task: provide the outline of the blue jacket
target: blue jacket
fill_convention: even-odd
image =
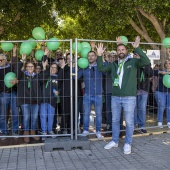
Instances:
[[[85,94],[90,95],[102,95],[103,91],[102,82],[102,72],[98,71],[97,65],[95,65],[91,67],[90,66],[85,69],[79,69],[78,72],[78,78],[79,78],[83,76],[83,78],[85,85]]]

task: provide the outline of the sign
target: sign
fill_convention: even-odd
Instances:
[[[150,60],[160,60],[160,50],[147,50],[147,54],[146,54]]]

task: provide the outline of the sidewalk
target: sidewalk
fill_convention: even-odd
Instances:
[[[170,132],[165,133],[150,135],[145,135],[135,136],[134,134],[132,149],[132,153],[129,155],[124,155],[122,150],[123,146],[124,139],[120,139],[119,146],[118,148],[113,148],[109,150],[106,150],[103,148],[106,144],[112,138],[108,138],[104,141],[97,141],[95,140],[91,141],[90,150],[86,150],[76,149],[70,151],[56,150],[52,152],[44,152],[44,144],[24,145],[16,146],[0,148],[0,170],[76,170],[106,170],[104,169],[113,170],[147,170],[158,170],[156,169],[166,170],[170,169]]]

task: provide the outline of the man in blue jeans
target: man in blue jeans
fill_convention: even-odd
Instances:
[[[123,44],[118,43],[117,48],[118,61],[112,63],[107,66],[103,65],[102,57],[103,53],[105,50],[102,43],[100,43],[97,47],[98,58],[97,63],[99,71],[106,72],[111,72],[112,80],[112,99],[111,103],[112,107],[112,141],[107,144],[104,148],[106,149],[110,149],[113,147],[118,147],[118,141],[120,130],[120,121],[122,109],[124,114],[126,125],[126,131],[125,144],[123,148],[124,150],[124,154],[129,154],[131,153],[131,149],[132,139],[134,128],[134,111],[136,103],[137,85],[137,69],[149,64],[150,62],[148,58],[144,52],[143,52],[139,46],[140,41],[140,37],[138,36],[137,36],[134,43],[132,43],[135,52],[140,55],[140,59],[134,58],[132,58],[129,54],[128,56],[128,51],[127,47]],[[118,37],[117,41],[121,41],[121,37]]]
[[[13,71],[12,65],[7,62],[7,58],[4,54],[0,54],[0,136],[4,136],[8,135],[9,131],[8,133],[7,119],[7,115],[8,107],[10,106],[12,117],[11,115],[12,121],[12,133],[13,135],[17,135],[18,134],[19,124],[19,111],[17,106],[16,108],[16,88],[15,86],[11,88],[6,87],[4,83],[4,78],[6,74]],[[12,84],[16,84],[17,82],[16,78],[15,80],[11,81]],[[2,137],[1,140],[5,139],[5,137]]]
[[[83,76],[83,78],[85,85],[85,93],[83,99],[83,106],[84,110],[83,115],[83,120],[84,130],[82,134],[83,136],[87,136],[89,133],[89,119],[92,104],[94,104],[95,108],[96,118],[96,136],[98,139],[99,140],[103,140],[103,138],[100,132],[102,119],[102,95],[103,91],[102,84],[102,72],[99,72],[97,66],[96,59],[97,61],[97,56],[95,52],[94,51],[90,51],[88,54],[88,56],[89,66],[85,69],[79,69],[78,74],[78,76],[79,78]]]

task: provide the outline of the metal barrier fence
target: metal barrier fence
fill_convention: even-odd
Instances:
[[[69,87],[72,89],[73,83],[73,79],[70,75],[70,70],[72,70],[72,39],[67,40],[27,40],[5,41],[0,41],[2,43],[14,43],[16,47],[13,48],[11,52],[5,52],[3,51],[5,55],[1,54],[0,56],[1,62],[6,62],[5,65],[0,65],[1,76],[0,85],[1,83],[0,92],[0,112],[0,123],[1,121],[0,130],[0,139],[3,140],[7,138],[25,138],[32,137],[37,140],[37,137],[61,137],[66,136],[71,138],[69,139],[73,139],[73,126],[72,107],[73,109],[72,100],[72,95],[73,93],[71,89],[69,96],[61,96],[52,92],[48,94],[50,95],[54,93],[54,96],[49,96],[49,100],[49,104],[53,102],[53,107],[49,106],[44,110],[51,112],[55,115],[48,119],[55,122],[51,122],[52,126],[51,132],[55,131],[55,133],[48,133],[47,134],[48,130],[46,126],[46,133],[43,134],[42,130],[41,121],[41,115],[40,113],[41,103],[37,101],[42,99],[41,94],[38,93],[43,93],[43,91],[37,91],[41,88],[39,82],[41,81],[42,84],[45,83],[46,87],[50,84],[50,88],[53,88],[52,85],[58,90],[57,87],[60,80],[56,79],[55,81],[45,76],[47,70],[44,69],[43,76],[35,75],[31,75],[32,80],[35,76],[39,76],[37,79],[36,90],[32,88],[31,80],[28,80],[28,84],[29,88],[28,94],[25,94],[24,91],[26,91],[25,85],[30,75],[27,74],[26,80],[20,79],[16,87],[9,87],[10,85],[5,84],[5,76],[6,76],[9,82],[11,74],[7,77],[6,74],[9,72],[15,72],[17,79],[21,71],[22,70],[18,68],[23,61],[22,56],[21,47],[20,43],[27,42],[33,43],[37,43],[37,49],[33,48],[30,55],[27,56],[29,62],[35,62],[34,71],[38,70],[43,71],[42,65],[41,61],[36,60],[36,52],[41,50],[45,52],[45,43],[52,42],[60,42],[62,46],[60,50],[50,51],[49,56],[45,57],[41,54],[39,54],[43,56],[37,56],[45,63],[46,60],[48,60],[48,69],[49,73],[46,75],[50,77],[50,69],[55,69],[50,67],[50,64],[57,63],[58,66],[60,60],[64,59],[63,56],[65,51],[69,49],[70,57],[70,68],[68,71],[69,75],[66,77],[69,83]],[[64,103],[66,97],[69,103],[70,109],[70,113],[64,113],[64,111],[61,107],[61,101],[63,107],[67,108],[67,103]],[[26,124],[24,119],[29,119],[29,129],[26,130],[31,132],[29,133],[25,133],[25,128]],[[37,110],[31,110],[32,108],[36,109],[38,108],[38,114],[35,121],[37,122],[33,122],[32,118]],[[31,106],[30,113],[26,113],[26,107],[25,109],[27,103],[32,104]],[[69,126],[65,121],[65,114],[69,116]],[[23,89],[17,89],[21,83],[25,84]],[[60,128],[58,121],[61,122],[61,118],[63,122],[63,127]],[[19,91],[23,92],[24,96],[23,97],[19,96]],[[37,128],[31,129],[34,123],[36,123]],[[30,46],[26,46],[25,53],[28,51],[29,47]],[[34,100],[35,95],[32,93],[37,93],[36,99]],[[52,101],[55,96],[56,104]],[[47,115],[45,116],[45,124],[47,120]],[[62,82],[62,88],[64,88],[64,82]],[[22,105],[21,107],[18,103],[18,100]],[[5,58],[9,58],[7,63]],[[64,131],[68,126],[68,131]],[[45,101],[48,97],[44,96]],[[56,87],[52,84],[56,83]],[[28,98],[29,102],[25,102]],[[62,89],[63,94],[65,89]],[[38,105],[37,108],[33,106]],[[28,63],[22,63],[24,65]],[[23,115],[23,109],[25,113]],[[54,56],[54,59],[51,57]],[[22,99],[24,100],[22,103]]]
[[[101,42],[105,44],[106,50],[110,52],[115,51],[116,47],[116,41],[101,40],[81,39],[75,38],[75,57],[73,60],[72,49],[72,39],[68,40],[57,40],[62,42],[62,49],[59,51],[65,52],[66,49],[69,49],[70,55],[70,66],[67,68],[68,74],[65,78],[63,74],[63,80],[65,84],[62,84],[62,88],[67,87],[69,82],[69,90],[70,95],[68,96],[66,95],[60,96],[60,103],[56,104],[55,112],[56,112],[54,121],[55,120],[57,123],[53,129],[56,132],[53,134],[42,134],[42,130],[40,125],[36,130],[36,134],[32,133],[27,135],[23,133],[24,128],[23,125],[23,115],[21,106],[20,108],[20,114],[17,116],[20,123],[19,130],[18,128],[17,133],[12,133],[15,131],[6,126],[15,126],[11,124],[10,120],[14,121],[13,120],[12,107],[10,109],[6,106],[6,111],[8,108],[8,116],[9,114],[8,122],[5,122],[5,127],[9,129],[9,134],[2,132],[8,129],[0,129],[2,133],[0,137],[2,139],[6,138],[27,137],[43,137],[41,138],[48,137],[63,137],[65,136],[70,137],[71,140],[78,140],[78,137],[81,136],[82,130],[82,123],[83,111],[81,110],[83,106],[83,95],[79,96],[80,86],[78,86],[78,67],[77,65],[79,56],[78,49],[78,42],[97,42],[95,43]],[[157,107],[156,102],[151,88],[148,95],[146,122],[146,129],[153,128],[157,128]],[[95,108],[92,108],[90,116],[90,136],[96,133],[95,125],[96,121],[96,114],[94,111]],[[101,131],[102,134],[106,134],[111,133],[108,126],[108,120],[104,121],[106,114],[106,110],[103,110],[103,122],[104,126]],[[162,44],[158,43],[154,43],[150,44],[140,42],[141,46],[144,51],[151,49],[151,45],[157,46],[160,50],[162,45]],[[10,42],[18,44],[22,42],[28,42],[28,40],[20,40],[16,41],[0,41],[1,42]],[[29,42],[35,42],[39,43],[44,42],[49,42],[49,40],[29,40]],[[7,114],[3,115],[1,109],[1,116],[0,120],[3,121],[3,120],[7,121]],[[106,99],[106,94],[103,94],[103,105],[107,104]],[[130,54],[133,50],[129,44],[133,42],[127,42]],[[160,60],[156,60],[158,61],[151,60],[152,67],[155,61],[159,66],[160,62],[161,64]],[[161,51],[162,56],[160,58],[167,58],[166,53]],[[125,131],[124,127],[125,125],[124,120],[121,131]],[[8,107],[11,102],[12,105],[12,95],[11,97],[10,102],[8,102]],[[58,124],[63,121],[64,126],[60,124],[60,129]],[[165,120],[163,120],[163,126],[167,126],[165,124]],[[68,89],[63,89],[64,94]],[[48,78],[43,80],[44,81],[48,82]],[[61,60],[63,56],[59,56]],[[75,62],[75,70],[73,68]],[[141,128],[136,128],[137,131]],[[17,51],[19,55],[19,48]],[[38,118],[38,119],[40,123],[40,118]],[[3,81],[2,79],[0,83]],[[2,110],[2,104],[1,107]],[[65,110],[62,109],[65,108]],[[11,55],[12,57],[12,52]],[[4,74],[5,76],[5,71]],[[2,90],[1,94],[2,95]],[[67,114],[66,112],[67,109]],[[81,118],[81,123],[80,121]],[[38,127],[38,122],[37,125]]]
[[[153,85],[154,87],[154,80],[150,80],[150,88],[148,92],[148,96],[146,108],[146,122],[145,127],[141,128],[137,126],[137,122],[135,122],[135,131],[141,130],[142,129],[146,129],[159,128],[157,124],[158,120],[157,119],[157,112],[158,108],[157,103],[154,96],[154,92],[152,88]],[[164,48],[161,43],[148,43],[142,42],[141,41],[140,46],[146,54],[147,50],[151,50],[149,53],[153,52],[153,56],[151,53],[150,55],[151,59],[150,59],[152,67],[152,68],[157,65],[159,67],[163,66],[164,63],[160,63],[162,58],[162,62],[170,58],[170,54],[166,52],[169,50]],[[75,82],[76,94],[78,90],[77,82],[78,78],[78,69],[77,64],[80,53],[79,55],[78,51],[78,43],[83,42],[88,42],[103,43],[105,48],[106,48],[106,51],[111,52],[116,52],[116,45],[117,41],[104,40],[88,39],[79,39],[75,38],[76,46],[76,53],[75,68],[76,72],[75,77]],[[92,111],[90,115],[91,119],[93,119],[94,124],[90,124],[89,129],[90,133],[87,135],[92,135],[96,134],[96,130],[95,123],[96,115],[94,111]],[[109,134],[113,132],[106,126],[108,126],[107,119],[106,121],[102,121],[102,125],[104,122],[104,127],[101,126],[101,134]],[[126,128],[125,122],[123,118],[124,116],[122,110],[122,121],[120,129],[121,132],[125,131],[125,126]],[[133,48],[131,44],[134,42],[127,42],[128,51],[132,56],[133,52]],[[164,113],[163,124],[161,127],[167,127],[167,122],[165,114]],[[106,110],[102,109],[102,118],[103,118],[105,114],[106,117]],[[81,136],[83,134],[78,133],[76,138],[76,135],[75,138],[77,141],[77,137]],[[154,52],[152,49],[153,46],[156,50]],[[103,97],[105,98],[105,93],[104,91]],[[106,104],[106,100],[103,104],[104,105]],[[78,113],[77,109],[76,111],[76,115]],[[74,103],[77,103],[77,99],[76,97],[76,102]],[[160,49],[160,53],[159,51],[158,49]],[[159,57],[158,55],[160,55],[160,59]],[[166,106],[167,110],[168,106]],[[74,95],[77,96],[77,94]],[[94,110],[94,109],[95,108],[91,109]],[[154,57],[155,54],[155,59]]]

